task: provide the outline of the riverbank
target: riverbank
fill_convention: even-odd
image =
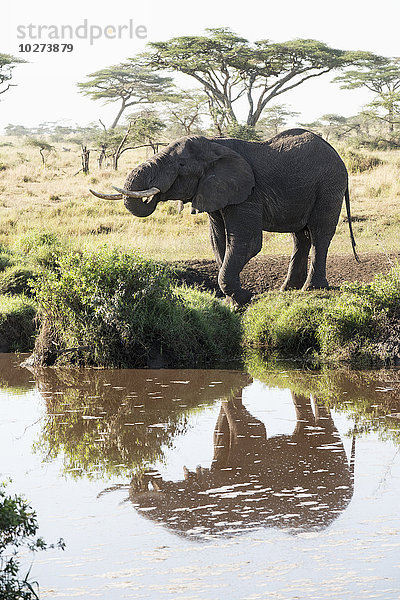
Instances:
[[[375,254],[363,255],[360,265],[350,256],[334,256],[329,259],[328,271],[333,287],[327,291],[281,293],[277,289],[285,272],[288,257],[256,257],[244,270],[243,279],[254,295],[254,301],[245,309],[235,311],[218,296],[216,264],[209,261],[163,264],[145,259],[137,253],[129,253],[107,248],[84,252],[66,249],[56,237],[40,236],[19,252],[3,251],[3,268],[0,275],[0,347],[2,351],[34,351],[34,362],[41,365],[68,364],[108,367],[182,367],[197,368],[241,360],[249,349],[259,353],[263,360],[284,359],[305,361],[315,366],[325,363],[346,363],[358,366],[396,364],[400,355],[400,277],[398,257]],[[339,286],[344,276],[349,281]]]

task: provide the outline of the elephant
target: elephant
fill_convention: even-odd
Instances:
[[[136,217],[147,217],[153,213],[158,203],[169,200],[191,202],[192,208],[200,212],[208,212],[211,242],[219,272],[218,283],[224,295],[236,305],[241,306],[251,301],[251,292],[241,287],[240,273],[248,261],[261,251],[263,231],[292,233],[294,245],[286,279],[281,290],[327,288],[326,267],[327,252],[338,222],[344,197],[345,199],[352,246],[357,261],[351,221],[347,170],[336,150],[321,137],[305,129],[289,129],[262,143],[230,138],[208,138],[201,136],[188,136],[179,139],[137,167],[128,175],[124,188],[114,187],[116,194],[105,194],[90,190],[95,196],[105,199],[123,199],[127,209]],[[308,257],[311,248],[311,259],[308,271]]]
[[[164,481],[159,472],[150,468],[143,475],[133,477],[130,486],[130,500],[142,515],[167,527],[179,535],[201,538],[223,534],[230,535],[265,526],[284,528],[292,532],[321,530],[329,526],[348,505],[353,495],[355,442],[353,437],[350,464],[329,410],[322,405],[315,403],[315,415],[309,397],[291,392],[297,420],[293,434],[272,436],[269,440],[264,423],[250,414],[242,402],[242,392],[237,392],[233,398],[222,402],[214,433],[214,457],[209,470],[198,466],[194,473],[184,467],[184,479],[180,481]]]

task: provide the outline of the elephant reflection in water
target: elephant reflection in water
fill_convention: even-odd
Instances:
[[[139,479],[133,479],[130,490],[130,499],[144,516],[169,527],[177,533],[198,537],[220,534],[233,534],[252,528],[268,525],[302,531],[321,529],[328,526],[348,505],[353,495],[354,438],[349,466],[344,447],[328,409],[315,403],[315,415],[309,398],[292,392],[297,421],[292,435],[279,435],[268,439],[265,425],[249,413],[242,403],[241,394],[228,401],[223,401],[214,434],[214,457],[210,470],[199,466],[194,473],[184,467],[184,480],[176,482],[163,480],[157,471],[148,471]]]

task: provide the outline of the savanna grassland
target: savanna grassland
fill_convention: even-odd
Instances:
[[[89,194],[89,188],[106,192],[112,190],[111,185],[121,186],[130,170],[149,156],[143,151],[127,152],[121,157],[119,171],[97,169],[96,152],[91,154],[91,171],[89,175],[80,173],[80,152],[78,146],[55,144],[55,151],[49,154],[44,167],[38,150],[25,145],[17,138],[4,138],[0,142],[0,243],[13,247],[18,246],[20,239],[35,232],[52,232],[77,247],[95,248],[105,244],[125,250],[139,249],[144,256],[158,260],[182,260],[204,258],[213,258],[208,236],[208,221],[206,215],[190,215],[188,207],[179,215],[175,202],[159,206],[154,214],[146,219],[134,219],[126,210],[121,201],[102,201]],[[353,151],[338,147],[350,171],[351,207],[358,252],[397,252],[400,215],[398,208],[400,193],[400,151]],[[290,254],[291,248],[290,234],[265,233],[262,254]],[[330,254],[346,254],[352,252],[344,210],[330,248]]]
[[[16,138],[3,137],[0,142],[0,351],[32,350],[35,344],[40,364],[69,363],[114,367],[170,366],[177,367],[214,366],[222,361],[238,359],[247,350],[255,351],[264,357],[310,359],[314,365],[334,361],[363,365],[394,363],[400,355],[400,269],[371,283],[346,285],[332,291],[283,293],[271,291],[257,299],[243,312],[236,313],[213,294],[179,285],[167,262],[212,259],[206,215],[191,215],[188,206],[180,215],[174,202],[162,205],[147,219],[133,218],[121,201],[101,201],[90,194],[89,187],[104,192],[112,191],[112,185],[121,186],[130,170],[148,157],[144,152],[124,153],[117,170],[97,168],[96,153],[92,152],[90,174],[80,172],[80,152],[77,146],[56,144],[54,150],[46,155],[44,164],[37,148],[29,147]],[[372,151],[337,147],[349,170],[353,226],[360,257],[377,253],[388,257],[399,252],[400,151]],[[291,254],[290,235],[266,233],[262,253],[274,256]],[[346,215],[343,211],[329,255],[352,255]]]

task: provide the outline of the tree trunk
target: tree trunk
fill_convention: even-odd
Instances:
[[[126,104],[124,99],[123,98],[121,107],[110,128],[110,129],[114,129],[117,125],[126,107]]]
[[[113,156],[113,168],[116,172],[118,169],[118,162],[120,155],[117,151]]]
[[[101,145],[101,151],[98,160],[98,166],[101,171],[102,167],[104,161],[106,157],[106,147],[105,145]]]
[[[84,174],[88,174],[89,172],[89,164],[90,150],[86,147],[88,146],[82,146],[81,161],[82,159],[82,170]]]

